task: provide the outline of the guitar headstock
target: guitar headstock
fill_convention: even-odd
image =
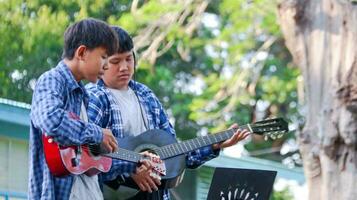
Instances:
[[[288,128],[288,124],[284,119],[280,118],[275,118],[271,119],[268,119],[256,122],[252,124],[250,124],[250,127],[255,134],[264,135],[273,139],[279,138],[283,136],[283,134],[284,134],[289,131]]]

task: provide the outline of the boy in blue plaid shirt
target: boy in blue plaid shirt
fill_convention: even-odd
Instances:
[[[109,67],[97,84],[88,84],[86,87],[90,96],[90,100],[88,110],[89,119],[102,127],[110,128],[117,140],[132,135],[136,136],[147,130],[156,129],[160,129],[175,137],[175,132],[160,102],[153,92],[146,86],[132,79],[135,69],[136,60],[133,50],[133,41],[126,31],[118,27],[113,27],[119,39],[119,47],[118,52],[109,58]],[[136,166],[132,163],[113,160],[113,164],[111,170],[107,173],[100,174],[102,181],[110,181],[122,176],[123,168],[131,169],[136,172],[129,175],[143,192],[130,199],[162,199],[166,200],[170,199],[168,190],[156,191],[160,181],[155,178],[148,175],[151,169],[142,170],[138,169],[135,171]],[[188,168],[195,168],[207,161],[218,156],[221,148],[231,146],[243,139],[250,133],[246,130],[240,131],[239,129],[230,139],[220,144],[216,144],[198,149],[187,154],[186,159],[186,164]]]
[[[101,21],[93,19],[84,19],[70,26],[66,31],[64,35],[64,41],[63,58],[56,67],[44,73],[37,81],[33,96],[31,111],[30,144],[29,150],[30,158],[28,199],[34,200],[103,199],[99,186],[97,176],[89,177],[84,177],[87,175],[71,175],[64,177],[56,177],[51,174],[45,159],[44,151],[42,141],[42,134],[50,136],[60,145],[66,146],[71,145],[94,144],[99,144],[108,151],[113,153],[117,148],[117,142],[110,129],[104,129],[93,123],[87,123],[86,121],[76,119],[72,116],[80,116],[82,107],[88,106],[88,96],[82,83],[81,80],[85,79],[91,82],[96,82],[98,77],[103,74],[105,69],[107,69],[107,61],[108,57],[117,51],[118,45],[117,36],[107,24]],[[81,180],[88,180],[88,184],[81,182]]]

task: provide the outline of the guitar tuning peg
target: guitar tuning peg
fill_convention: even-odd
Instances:
[[[282,138],[283,135],[282,132],[278,132],[277,135],[278,138]]]
[[[270,135],[271,139],[275,140],[276,138],[276,137],[275,133],[274,133]]]

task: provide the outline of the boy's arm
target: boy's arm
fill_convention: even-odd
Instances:
[[[189,152],[186,156],[186,166],[189,168],[193,169],[198,167],[208,161],[218,156],[220,152],[220,149],[216,150],[213,149],[212,145],[208,145],[210,146],[203,147],[199,149]]]
[[[108,114],[104,114],[109,104],[104,96],[105,95],[95,94],[94,92],[87,90],[89,95],[89,101],[87,111],[89,121],[103,128],[105,128],[107,127],[108,119],[109,118]]]
[[[189,153],[187,157],[187,165],[189,168],[193,168],[197,167],[207,161],[218,156],[221,149],[237,144],[239,141],[244,140],[247,136],[251,135],[249,131],[245,129],[243,130],[239,130],[237,124],[233,124],[230,128],[230,129],[235,128],[237,129],[235,133],[228,139],[220,143],[214,144],[215,145],[210,145],[205,147]]]
[[[35,127],[38,128],[49,136],[54,137],[55,141],[62,145],[79,145],[89,143],[99,143],[103,141],[102,129],[98,126],[92,123],[85,123],[83,120],[73,119],[68,111],[64,110],[65,105],[64,104],[65,96],[63,95],[66,88],[64,88],[62,83],[54,77],[44,76],[39,79],[34,92],[31,111],[31,119]]]
[[[188,153],[186,156],[186,166],[189,168],[196,168],[203,164],[205,162],[217,157],[219,154],[220,150],[213,150],[212,145],[204,147],[201,148]],[[167,115],[162,106],[161,103],[157,100],[158,103],[160,108],[160,128],[173,135],[175,135],[175,131],[172,126],[168,119]]]

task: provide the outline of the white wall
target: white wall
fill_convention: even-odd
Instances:
[[[6,191],[23,192],[27,192],[28,176],[28,143],[27,141],[15,139],[7,137],[0,136],[0,190]]]

